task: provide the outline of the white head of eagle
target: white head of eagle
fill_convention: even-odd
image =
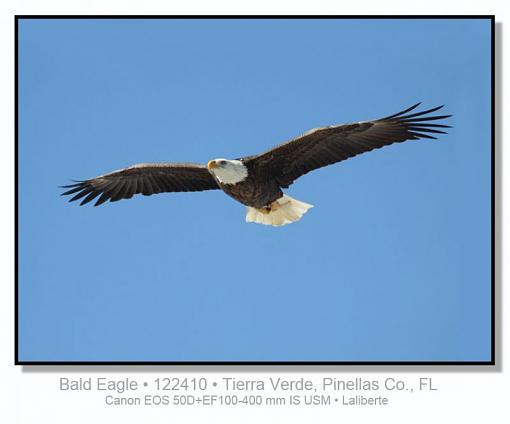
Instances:
[[[233,185],[243,181],[247,178],[248,174],[248,170],[244,164],[239,160],[230,160],[222,158],[217,158],[219,159],[210,160],[207,165],[209,170],[216,176],[220,183],[224,184]]]
[[[197,192],[205,190],[220,190],[246,207],[246,221],[273,226],[282,226],[299,220],[313,205],[292,198],[283,192],[299,178],[312,171],[394,143],[401,143],[407,140],[435,139],[437,135],[446,134],[445,129],[451,127],[441,122],[452,115],[434,115],[442,106],[411,113],[420,103],[394,114],[378,119],[316,128],[262,153],[233,160],[220,158],[209,161],[207,165],[195,163],[163,163],[139,164],[68,185],[63,195],[73,195],[70,201],[81,199],[82,205],[96,199],[95,206],[124,199],[129,199],[138,194],[148,196],[159,193],[178,192]]]

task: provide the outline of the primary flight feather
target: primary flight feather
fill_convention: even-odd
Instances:
[[[81,200],[81,205],[96,199],[95,207],[109,200],[112,202],[130,198],[137,194],[149,195],[166,192],[187,192],[220,189],[247,207],[246,221],[275,226],[280,226],[299,220],[312,205],[296,200],[282,193],[282,188],[287,188],[298,178],[311,171],[387,145],[408,140],[435,139],[434,134],[447,134],[442,130],[451,126],[434,122],[452,115],[431,115],[444,106],[410,114],[420,103],[396,114],[377,120],[317,128],[261,154],[233,160],[217,159],[209,161],[207,165],[182,163],[140,164],[65,186],[68,190],[61,195],[74,195],[69,201]]]

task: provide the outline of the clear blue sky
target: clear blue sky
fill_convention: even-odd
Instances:
[[[403,20],[187,21],[159,20],[33,20],[20,22],[19,86],[20,360],[98,361],[261,360],[285,361],[490,360],[490,21]],[[454,127],[441,141],[419,141],[390,146],[306,175],[286,191],[293,197],[316,205],[300,222],[280,228],[245,223],[245,208],[219,191],[141,196],[96,208],[67,203],[57,188],[73,179],[86,179],[139,162],[204,161],[217,157],[232,158],[257,153],[314,127],[384,117],[420,101],[428,108],[443,103]]]

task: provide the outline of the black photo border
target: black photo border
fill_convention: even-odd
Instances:
[[[393,366],[441,365],[445,366],[462,365],[477,365],[496,366],[496,253],[496,218],[495,214],[496,204],[496,161],[495,152],[496,148],[495,135],[496,127],[495,114],[496,110],[495,91],[495,83],[496,79],[495,70],[495,15],[489,15],[14,15],[14,38],[15,42],[14,51],[14,109],[14,133],[15,137],[14,156],[15,166],[14,185],[14,227],[15,309],[14,365],[118,365],[122,366],[131,365],[222,365],[241,365],[245,366],[254,365],[304,365]],[[411,20],[415,19],[488,20],[491,24],[491,359],[486,361],[20,361],[19,356],[19,325],[18,321],[19,311],[19,291],[18,278],[19,256],[18,181],[18,121],[19,116],[18,107],[18,72],[19,68],[18,43],[18,25],[20,20],[47,20],[50,19],[89,19],[100,20],[111,19],[136,20],[141,19],[176,20],[199,19],[228,19],[232,20],[255,19],[308,20],[312,19],[343,20],[355,19],[374,20],[394,19]]]

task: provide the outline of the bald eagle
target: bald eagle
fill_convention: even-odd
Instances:
[[[429,115],[444,106],[410,114],[420,103],[398,113],[377,120],[315,128],[298,137],[260,154],[231,160],[222,158],[210,160],[207,165],[183,163],[140,164],[62,187],[68,189],[62,195],[74,195],[69,201],[82,200],[80,204],[84,205],[99,196],[94,206],[101,205],[108,200],[112,202],[132,198],[134,194],[149,195],[166,192],[186,192],[219,189],[247,207],[246,221],[275,226],[282,226],[299,220],[312,206],[284,194],[281,190],[287,188],[298,178],[311,171],[387,145],[408,140],[437,139],[432,134],[447,134],[442,130],[451,126],[429,122],[447,118],[452,115]]]

